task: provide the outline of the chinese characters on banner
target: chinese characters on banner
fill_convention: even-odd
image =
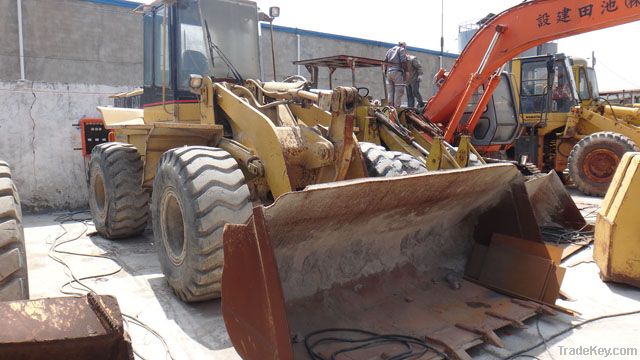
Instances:
[[[569,23],[575,18],[589,18],[593,16],[595,6],[592,4],[584,4],[586,5],[576,8],[578,9],[573,9],[565,7],[555,13],[555,17],[547,12],[540,14],[536,19],[538,28],[541,28],[546,26],[550,26],[553,24],[552,20],[555,19],[555,24],[564,23]],[[611,13],[618,11],[619,5],[623,0],[602,0],[600,4],[600,14]],[[640,0],[624,0],[624,4],[627,8],[640,7]]]

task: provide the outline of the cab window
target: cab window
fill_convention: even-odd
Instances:
[[[534,113],[539,113],[545,111],[545,99],[548,92],[548,75],[547,60],[541,60],[537,61],[534,61],[522,63],[521,72],[521,87],[520,91],[521,99],[521,112],[525,114]]]
[[[171,62],[169,41],[170,41],[169,31],[170,25],[169,23],[171,18],[169,16],[164,5],[156,10],[154,18],[154,57],[155,61],[154,66],[154,85],[158,87],[163,87],[163,79],[166,86],[170,89],[171,79]],[[167,27],[163,28],[164,17],[167,16]]]
[[[587,68],[587,72],[586,73],[590,83],[591,89],[591,96],[595,99],[599,97],[600,96],[598,83],[595,71],[593,68]]]
[[[145,87],[149,87],[153,85],[153,74],[154,70],[153,65],[153,32],[154,16],[151,12],[147,14],[145,14],[143,22],[144,26],[144,42],[143,54],[144,70],[143,79]]]
[[[568,112],[574,104],[574,100],[570,77],[564,64],[562,61],[557,61],[555,66],[554,81],[552,89],[552,112]]]
[[[584,68],[580,68],[579,71],[579,94],[580,100],[588,100],[591,98],[588,85],[588,81],[585,70]]]
[[[178,90],[189,90],[188,83],[191,74],[206,75],[209,71],[209,62],[206,53],[207,50],[204,38],[204,33],[201,24],[199,9],[197,1],[185,1],[180,4],[179,13],[179,18],[180,28],[177,41],[179,44],[180,51],[178,55]]]

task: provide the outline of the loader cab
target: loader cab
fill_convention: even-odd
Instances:
[[[214,81],[225,81],[238,82],[237,78],[222,58],[224,54],[244,77],[259,78],[258,21],[257,5],[253,2],[234,0],[213,0],[209,1],[191,0],[178,0],[176,1],[157,1],[145,8],[143,20],[144,28],[144,78],[142,102],[145,107],[161,105],[165,107],[172,104],[197,103],[197,98],[189,89],[190,74],[212,77]],[[207,39],[207,27],[212,41],[219,50],[210,49]]]
[[[570,58],[562,54],[530,57],[515,59],[512,63],[513,74],[519,85],[519,106],[524,125],[532,127],[546,127],[549,121],[554,122],[558,116],[553,114],[563,114],[559,116],[565,118],[572,107],[577,105],[580,98],[577,92],[575,79]]]
[[[196,101],[196,96],[189,91],[188,84],[189,74],[207,74],[209,70],[208,58],[200,18],[199,9],[197,1],[186,1],[171,3],[158,2],[144,13],[144,78],[142,103],[147,106],[161,102],[170,103],[190,101]]]
[[[513,142],[519,131],[520,125],[515,99],[516,98],[513,85],[507,73],[502,73],[500,81],[492,96],[479,119],[473,131],[472,138],[472,144],[478,146],[500,145],[509,144]],[[461,120],[461,124],[467,123],[478,103],[484,91],[484,87],[482,85],[474,94],[469,102]]]

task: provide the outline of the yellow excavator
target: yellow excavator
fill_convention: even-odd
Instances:
[[[88,168],[90,207],[96,229],[106,238],[117,239],[141,234],[150,219],[163,273],[175,293],[184,301],[199,301],[221,297],[226,328],[237,351],[245,359],[318,359],[341,353],[363,359],[409,352],[424,359],[442,357],[469,359],[466,349],[481,343],[503,346],[494,330],[507,326],[523,326],[522,321],[540,313],[550,314],[563,309],[555,305],[565,270],[560,265],[563,247],[544,242],[542,227],[551,226],[577,230],[586,224],[554,173],[528,182],[512,164],[471,164],[473,149],[459,145],[470,140],[464,133],[455,149],[436,136],[430,137],[391,117],[352,87],[339,87],[326,91],[312,91],[306,81],[295,77],[281,82],[259,81],[258,10],[254,2],[229,0],[164,0],[142,7],[144,26],[144,84],[141,99],[144,108],[99,108],[113,141],[94,146]],[[402,153],[363,141],[355,133],[372,124],[371,129],[387,129],[408,145]],[[560,6],[562,1],[531,1],[504,12],[506,16],[541,6]],[[430,158],[438,161],[440,171],[425,171]]]

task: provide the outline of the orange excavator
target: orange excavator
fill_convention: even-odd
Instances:
[[[226,224],[223,231],[224,263],[221,286],[224,321],[234,347],[242,358],[254,360],[395,359],[471,359],[466,349],[484,343],[505,347],[495,330],[508,326],[525,327],[524,321],[535,315],[570,311],[555,305],[565,269],[560,266],[562,249],[544,242],[541,225],[584,228],[586,224],[556,177],[547,177],[546,183],[525,180],[514,166],[503,164],[431,172],[395,178],[359,179],[307,186],[303,190],[287,192],[268,205],[255,206],[246,224]],[[440,90],[427,104],[423,116],[444,131],[444,139],[451,143],[483,126],[490,144],[511,142],[518,132],[519,123],[484,122],[483,114],[489,101],[505,102],[513,99],[492,99],[491,94],[500,84],[504,64],[519,53],[544,42],[640,19],[640,5],[633,1],[559,0],[534,0],[517,5],[492,18],[478,31],[447,76],[444,71],[439,72]]]
[[[499,85],[502,72],[506,63],[526,50],[550,41],[640,20],[640,1],[630,1],[537,0],[524,2],[493,17],[480,28],[465,48],[452,68],[448,73],[441,69],[436,76],[436,84],[440,84],[439,90],[427,103],[423,112],[423,116],[440,127],[444,132],[444,140],[452,144],[462,135],[474,135],[474,143],[483,153],[500,150],[504,145],[511,144],[518,133],[519,124],[482,116],[494,92]]]

